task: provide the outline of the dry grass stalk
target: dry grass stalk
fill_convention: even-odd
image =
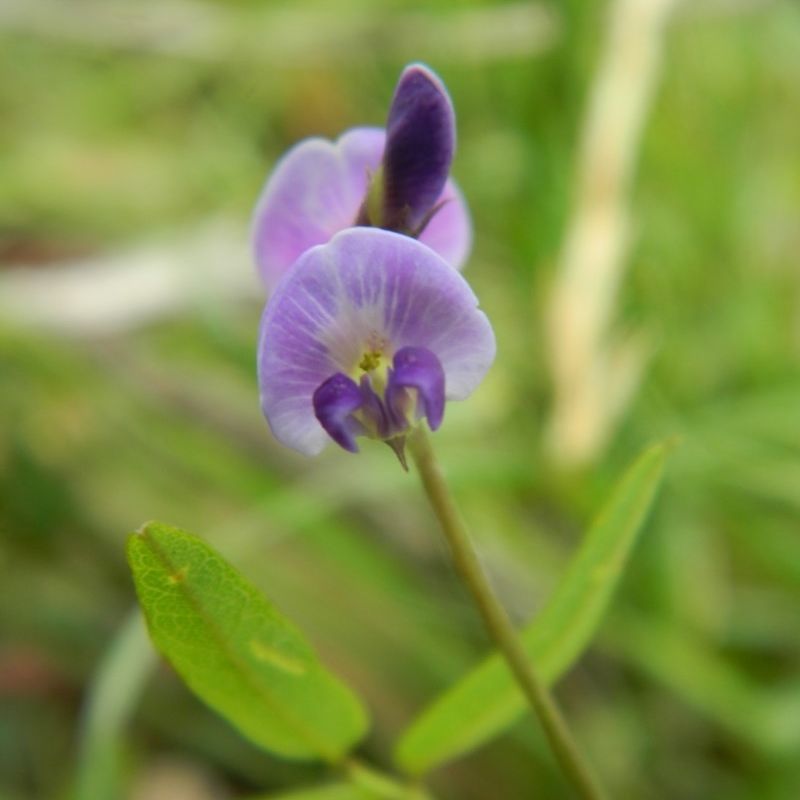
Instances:
[[[598,456],[637,387],[647,357],[646,337],[635,335],[612,341],[611,328],[619,287],[623,279],[630,224],[630,189],[643,131],[661,67],[666,24],[679,0],[613,0],[600,66],[590,92],[579,157],[575,201],[568,225],[546,320],[550,362],[554,386],[554,404],[548,432],[548,445],[555,459],[568,468],[591,462]]]

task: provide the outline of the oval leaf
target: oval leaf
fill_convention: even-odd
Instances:
[[[626,473],[570,563],[563,579],[539,616],[521,632],[525,648],[542,679],[551,685],[573,664],[590,643],[622,574],[628,558],[656,492],[670,445],[663,443],[649,447]],[[514,723],[526,710],[526,701],[501,657],[495,653],[435,701],[404,734],[397,747],[396,759],[403,768],[414,774],[423,773],[486,742]]]
[[[365,732],[367,717],[359,701],[338,679],[325,670],[300,632],[274,609],[265,598],[214,550],[195,536],[159,523],[149,523],[128,540],[128,558],[153,642],[197,696],[232,723],[248,739],[270,751],[290,758],[338,761]]]

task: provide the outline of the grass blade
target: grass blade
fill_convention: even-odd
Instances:
[[[522,633],[525,647],[542,678],[552,684],[576,661],[592,640],[622,574],[659,484],[669,444],[660,442],[645,451],[623,477],[608,503],[595,521],[558,587],[542,612]],[[403,768],[414,774],[421,774],[486,742],[511,725],[526,710],[525,700],[499,655],[492,655],[433,703],[408,729],[398,744],[395,758]]]

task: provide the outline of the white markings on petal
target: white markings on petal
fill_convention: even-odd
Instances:
[[[402,347],[425,347],[437,356],[445,372],[447,399],[464,399],[478,385],[494,359],[495,341],[488,319],[477,307],[477,299],[463,278],[429,248],[407,237],[373,228],[350,228],[336,235],[327,245],[316,247],[304,254],[281,281],[263,316],[259,346],[259,378],[264,413],[279,441],[304,453],[315,454],[328,439],[314,415],[312,396],[317,387],[336,372],[352,373],[369,345],[385,342],[384,355],[389,358]]]

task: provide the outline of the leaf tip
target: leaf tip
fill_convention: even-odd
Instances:
[[[133,532],[132,536],[138,536],[144,538],[151,534],[153,529],[160,526],[160,523],[153,520],[151,520],[142,524],[137,530]]]

